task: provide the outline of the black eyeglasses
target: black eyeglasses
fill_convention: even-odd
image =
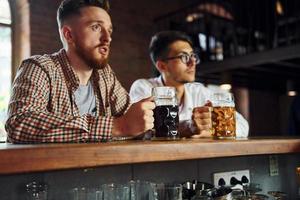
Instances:
[[[180,53],[182,54],[177,55],[179,56],[169,57],[161,60],[165,61],[174,59],[178,59],[178,58],[185,64],[189,64],[187,63],[191,62],[192,57],[194,59],[196,64],[199,64],[200,63],[200,59],[198,55],[195,53],[187,54],[189,53]]]

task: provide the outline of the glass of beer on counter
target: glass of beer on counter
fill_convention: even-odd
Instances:
[[[165,139],[170,140],[179,139],[178,124],[179,124],[178,107],[176,95],[176,91],[174,87],[154,87],[152,90],[152,96],[154,97],[154,101],[156,106],[154,110],[154,126],[155,132],[153,140],[154,139]]]
[[[236,126],[235,107],[234,98],[232,93],[214,93],[211,98],[212,106],[213,106],[212,111],[212,134],[213,138],[218,139],[232,139],[236,137]]]

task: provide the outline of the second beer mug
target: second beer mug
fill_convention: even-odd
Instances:
[[[235,110],[235,106],[233,96],[231,93],[214,93],[211,99],[213,105],[212,116],[212,135],[214,138],[221,139],[226,139],[235,138],[236,136],[236,125]]]
[[[155,139],[178,139],[179,137],[178,126],[179,123],[178,108],[176,96],[176,91],[174,87],[156,87],[152,89],[152,95],[154,98],[155,104],[156,106],[154,110],[154,121],[155,135]]]

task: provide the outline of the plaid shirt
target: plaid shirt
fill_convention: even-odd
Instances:
[[[127,92],[120,84],[112,70],[109,66],[92,73],[91,81],[95,92],[96,100],[96,118],[88,114],[80,116],[78,107],[75,102],[74,93],[79,86],[79,80],[69,63],[65,50],[62,49],[58,52],[50,55],[34,56],[24,61],[21,65],[14,82],[8,113],[9,117],[6,123],[6,130],[8,133],[8,141],[15,143],[30,143],[53,142],[93,142],[110,140],[112,136],[113,118],[123,115],[129,106],[129,97]]]

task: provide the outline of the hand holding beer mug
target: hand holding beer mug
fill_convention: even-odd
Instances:
[[[176,91],[174,87],[154,87],[152,90],[152,96],[154,97],[154,101],[156,106],[154,110],[154,121],[155,135],[155,139],[165,139],[170,140],[177,139],[179,138],[178,125],[179,123],[178,108],[176,96]]]
[[[230,93],[214,93],[211,99],[213,108],[212,111],[212,136],[217,139],[231,139],[236,137],[236,125],[235,108],[234,99],[232,94]]]
[[[193,138],[202,137],[211,137],[211,133],[212,123],[211,115],[212,105],[210,101],[208,101],[204,106],[196,107],[193,110],[192,118],[193,122],[193,126],[195,130],[193,132],[194,135]]]

